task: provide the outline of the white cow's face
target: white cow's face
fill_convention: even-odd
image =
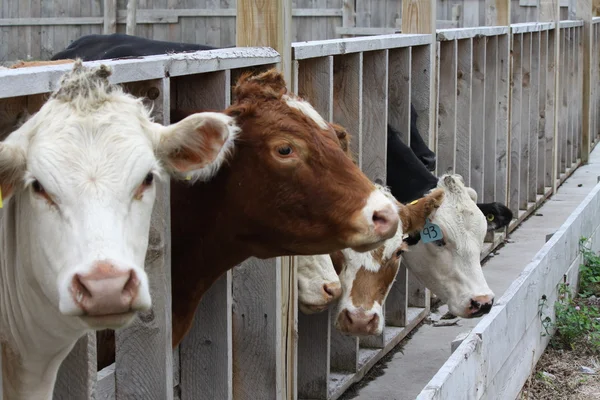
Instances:
[[[9,215],[14,210],[18,247],[24,246],[21,263],[31,268],[23,272],[35,290],[39,290],[63,315],[78,316],[91,328],[118,328],[129,322],[137,310],[148,310],[151,304],[148,280],[144,267],[152,211],[157,192],[157,181],[168,173],[178,176],[192,175],[194,179],[206,179],[217,169],[231,146],[237,130],[228,116],[215,113],[195,114],[172,126],[166,127],[153,123],[141,101],[108,84],[106,67],[91,72],[77,63],[72,72],[64,77],[60,88],[37,114],[0,144],[0,183]]]
[[[487,284],[481,268],[480,258],[487,227],[486,219],[476,205],[477,195],[473,189],[465,187],[461,177],[457,175],[445,175],[438,181],[438,188],[444,189],[445,197],[441,206],[431,218],[431,222],[439,226],[443,233],[443,239],[424,244],[419,236],[412,236],[406,240],[410,245],[405,258],[412,272],[443,301],[447,303],[451,313],[464,317],[477,317],[489,312],[493,303],[494,295]]]
[[[298,256],[298,265],[297,269],[298,275],[298,302],[300,310],[306,314],[310,314],[320,312],[326,309],[328,305],[337,299],[341,293],[340,281],[332,263],[330,256],[326,255]]]

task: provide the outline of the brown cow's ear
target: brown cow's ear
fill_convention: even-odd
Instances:
[[[0,202],[5,203],[14,192],[16,185],[23,179],[26,169],[26,156],[24,150],[11,144],[4,143],[0,143],[0,187],[1,195]]]
[[[205,112],[191,115],[175,124],[165,127],[156,124],[159,134],[157,149],[157,154],[169,172],[177,177],[188,180],[208,180],[214,176],[225,160],[229,152],[233,149],[235,137],[239,131],[234,119],[222,113]]]
[[[403,233],[408,234],[422,230],[427,220],[434,211],[441,206],[444,198],[444,189],[435,189],[430,194],[411,203],[400,207],[399,214],[401,218],[403,226]]]
[[[345,154],[356,164],[356,161],[350,145],[351,141],[351,136],[349,132],[345,128],[340,125],[334,123],[330,123],[335,132],[341,147]]]

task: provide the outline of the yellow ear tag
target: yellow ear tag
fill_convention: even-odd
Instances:
[[[493,214],[488,214],[487,216],[487,220],[491,222],[492,221],[494,221],[495,217]]]
[[[414,201],[408,204],[412,205],[417,204],[419,200],[414,200]]]
[[[185,180],[188,181],[190,181],[192,177],[190,176],[192,175],[187,175],[189,176],[186,176]]]
[[[0,209],[3,208],[3,202],[2,195],[1,186],[0,188]]]

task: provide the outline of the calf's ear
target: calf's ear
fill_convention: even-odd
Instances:
[[[402,221],[404,234],[408,234],[422,230],[427,220],[435,210],[441,206],[444,198],[444,189],[435,189],[426,196],[406,205],[402,205],[400,208],[399,214]]]
[[[24,151],[20,147],[6,143],[0,143],[0,204],[1,204],[10,198],[19,182],[21,182],[24,176],[26,169],[26,156]]]
[[[157,147],[157,155],[169,173],[175,177],[193,181],[199,180],[206,181],[213,177],[225,161],[229,153],[233,148],[235,139],[240,129],[235,124],[235,120],[225,114],[213,112],[204,112],[190,115],[177,123],[166,127],[159,126],[159,135]]]
[[[351,160],[355,161],[350,145],[351,141],[351,136],[348,132],[343,126],[334,123],[330,123],[335,132],[341,147],[344,152]]]

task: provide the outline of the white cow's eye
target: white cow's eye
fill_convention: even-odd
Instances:
[[[144,185],[149,186],[153,183],[154,178],[154,174],[150,173],[148,173],[145,178],[143,182]]]
[[[42,194],[46,193],[45,192],[45,190],[38,180],[34,180],[32,184],[32,187],[35,193]]]

